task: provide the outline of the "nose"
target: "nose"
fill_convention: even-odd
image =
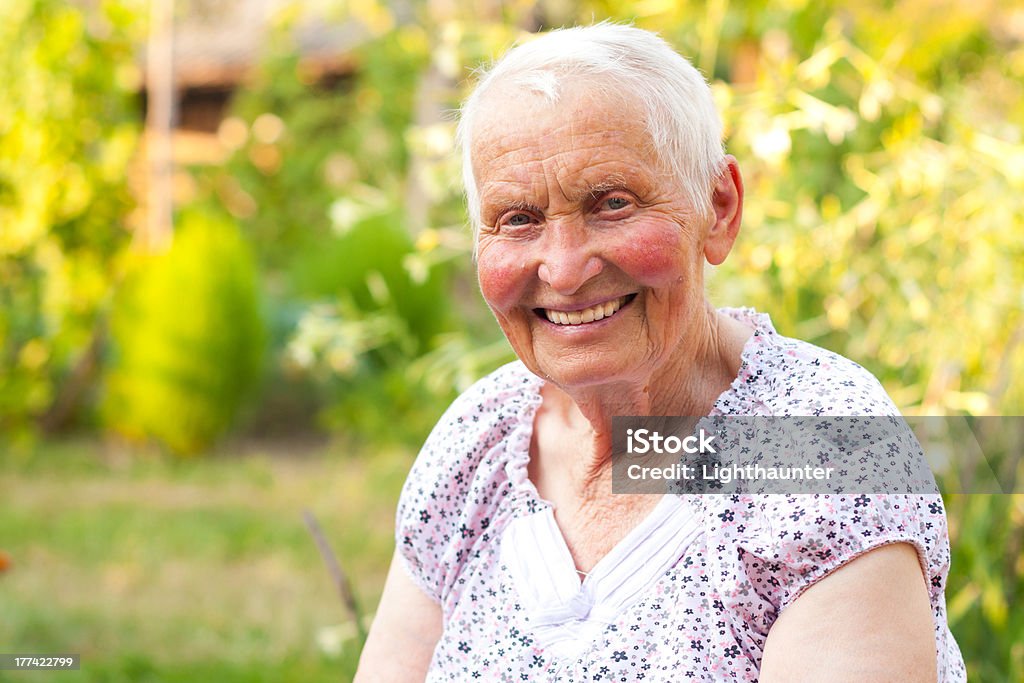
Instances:
[[[585,283],[603,271],[603,261],[595,252],[583,226],[551,223],[547,228],[538,270],[538,277],[556,292],[563,295],[574,295]]]

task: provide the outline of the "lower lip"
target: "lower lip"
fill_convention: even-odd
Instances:
[[[599,330],[618,319],[624,310],[630,307],[635,302],[635,297],[621,306],[617,311],[610,316],[602,318],[601,320],[575,325],[565,325],[554,323],[543,316],[535,315],[535,317],[549,328],[563,333],[572,334],[576,334],[591,330]]]

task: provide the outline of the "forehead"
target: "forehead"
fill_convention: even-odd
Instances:
[[[563,189],[585,191],[589,186],[606,184],[609,178],[636,184],[650,183],[661,174],[661,166],[646,129],[646,117],[642,106],[626,96],[592,87],[572,86],[564,90],[553,104],[542,96],[511,85],[500,85],[482,97],[471,143],[472,164],[478,187],[485,202],[497,191],[515,191],[538,190],[553,180]]]

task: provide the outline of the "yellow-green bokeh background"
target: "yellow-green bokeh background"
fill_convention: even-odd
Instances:
[[[302,521],[304,507],[319,517],[367,616],[378,596],[389,556],[393,505],[417,444],[456,391],[511,356],[475,289],[452,138],[454,110],[471,82],[470,70],[538,29],[610,19],[658,31],[707,75],[724,116],[727,150],[737,157],[747,186],[744,227],[731,258],[712,275],[708,295],[718,305],[749,305],[770,313],[779,331],[843,353],[876,374],[905,413],[922,415],[1020,415],[1024,402],[1024,12],[1017,3],[981,0],[711,2],[431,1],[268,2],[264,32],[217,123],[203,135],[177,135],[175,238],[168,250],[145,250],[144,68],[149,5],[141,0],[11,0],[0,14],[0,294],[0,651],[81,651],[83,678],[92,681],[348,680],[359,642]],[[950,620],[974,681],[1024,679],[1024,616],[1013,606],[1023,588],[1024,500],[1019,496],[947,496],[954,559],[947,592]],[[229,20],[231,3],[175,2],[178,27]],[[301,37],[311,24],[347,37],[318,62]]]

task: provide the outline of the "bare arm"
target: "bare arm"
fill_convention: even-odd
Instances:
[[[932,683],[936,680],[936,649],[933,632],[933,624],[926,586],[916,551],[909,543],[896,543],[875,549],[845,565],[809,588],[784,610],[770,630],[765,647],[760,678],[761,683],[827,682]]]
[[[397,552],[393,557],[381,600],[361,655],[355,683],[423,682],[442,629],[441,608],[417,586],[398,563],[402,561]]]

